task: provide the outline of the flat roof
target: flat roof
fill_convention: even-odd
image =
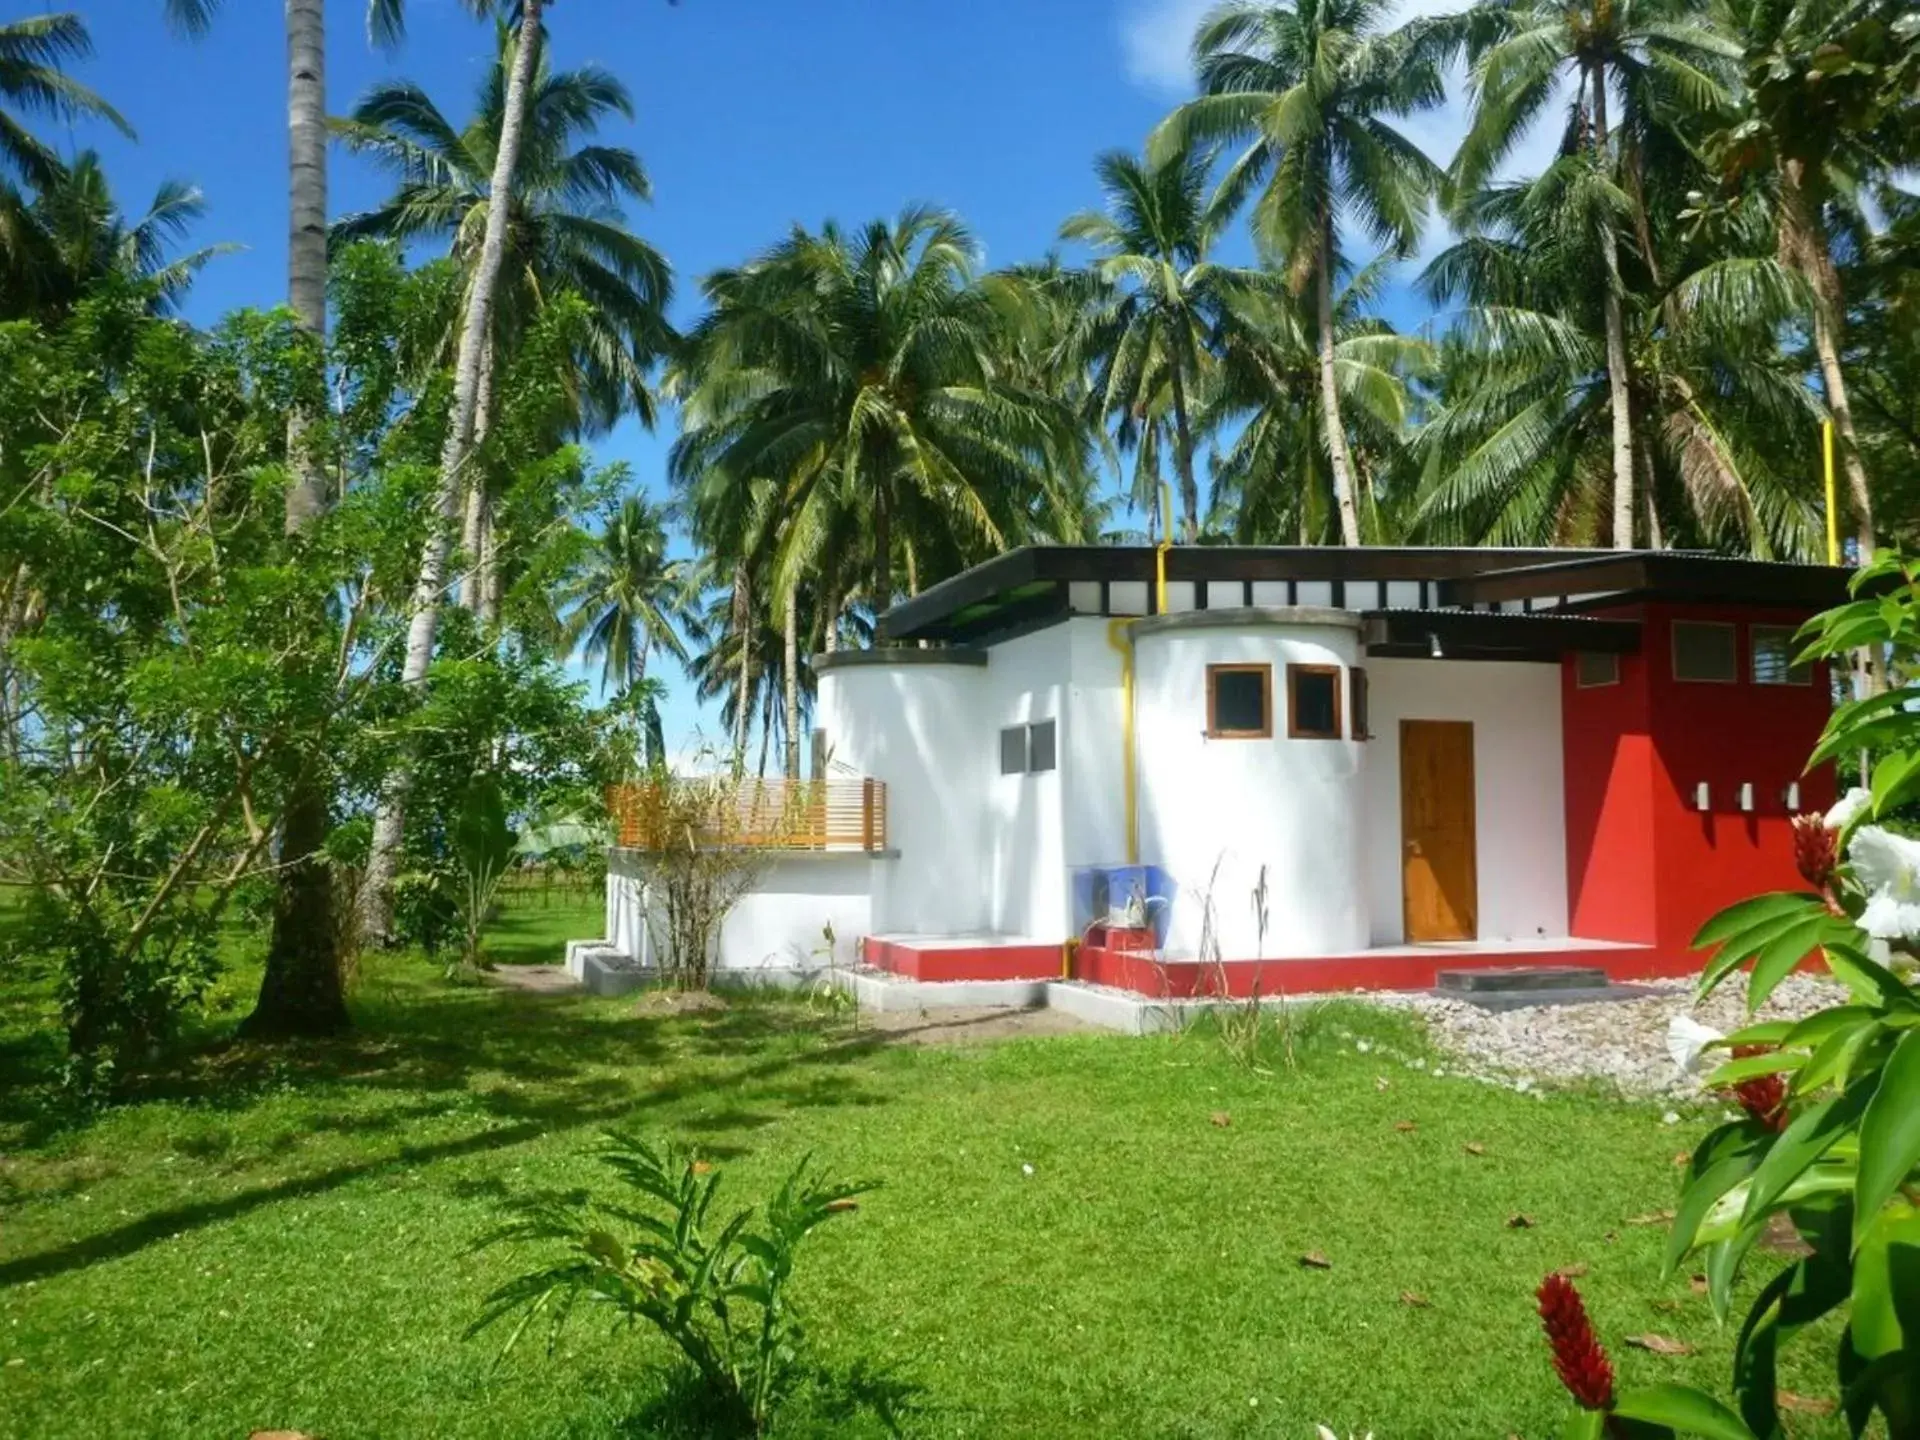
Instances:
[[[1844,601],[1849,570],[1830,566],[1742,559],[1700,552],[1468,547],[1333,547],[1188,545],[1166,550],[1168,582],[1417,581],[1430,586],[1422,603],[1431,610],[1459,610],[1543,599],[1615,604],[1658,599],[1817,611]],[[1147,582],[1150,610],[1156,550],[1148,546],[1026,546],[1007,552],[935,585],[885,612],[879,626],[887,640],[983,643],[1059,618],[1069,611],[1069,586],[1078,583]]]

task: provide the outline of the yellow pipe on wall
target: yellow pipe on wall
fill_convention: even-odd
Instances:
[[[1160,488],[1161,516],[1160,541],[1156,548],[1156,576],[1155,613],[1163,615],[1167,613],[1166,555],[1172,546],[1171,535],[1171,512],[1170,489],[1164,481]]]
[[[1130,631],[1131,621],[1124,618],[1109,619],[1106,633],[1108,643],[1122,658],[1122,771],[1127,863],[1131,865],[1139,863],[1137,799],[1135,754],[1136,746],[1135,703],[1135,658]]]
[[[1823,451],[1827,536],[1827,559],[1829,565],[1838,566],[1840,562],[1834,457],[1834,433],[1833,424],[1831,418],[1823,423]]]

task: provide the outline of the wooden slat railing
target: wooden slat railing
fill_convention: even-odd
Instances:
[[[670,843],[686,844],[686,835],[664,835],[666,827],[691,828],[700,845],[811,851],[843,850],[873,853],[886,850],[886,787],[884,782],[863,778],[804,781],[696,777],[613,786],[608,791],[609,809],[618,846],[655,851]],[[661,785],[684,787],[679,795],[666,795]]]

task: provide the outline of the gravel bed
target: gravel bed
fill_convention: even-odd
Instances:
[[[1527,1089],[1543,1082],[1608,1081],[1627,1095],[1697,1098],[1704,1094],[1698,1076],[1682,1074],[1669,1053],[1668,1033],[1673,1017],[1683,1014],[1724,1034],[1746,1024],[1743,983],[1725,983],[1699,1007],[1691,1004],[1692,984],[1665,986],[1648,998],[1489,1012],[1460,1001],[1421,994],[1378,994],[1367,998],[1383,1005],[1411,1009],[1425,1018],[1436,1045],[1446,1054],[1437,1068]],[[1846,1002],[1845,988],[1828,978],[1796,974],[1783,981],[1756,1016],[1756,1020],[1800,1018],[1828,1005]]]

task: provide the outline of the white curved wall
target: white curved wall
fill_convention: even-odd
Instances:
[[[1287,735],[1286,665],[1293,663],[1340,665],[1343,733],[1350,731],[1345,670],[1355,663],[1360,645],[1357,624],[1292,612],[1293,618],[1142,628],[1135,634],[1142,860],[1166,867],[1180,887],[1167,949],[1192,956],[1199,946],[1205,897],[1211,889],[1215,933],[1224,959],[1347,953],[1368,945],[1369,921],[1363,865],[1363,746],[1351,740],[1290,739]],[[1207,736],[1207,666],[1222,663],[1263,663],[1273,666],[1274,735],[1263,739],[1218,739]],[[1254,897],[1265,877],[1264,935]]]
[[[979,846],[997,767],[997,733],[985,726],[981,701],[987,669],[977,665],[923,662],[916,658],[905,662],[844,664],[822,670],[818,684],[817,723],[826,729],[832,773],[873,777],[888,784],[888,845],[897,857],[874,865],[873,932],[960,933],[986,929],[990,922],[990,891],[984,880]]]

